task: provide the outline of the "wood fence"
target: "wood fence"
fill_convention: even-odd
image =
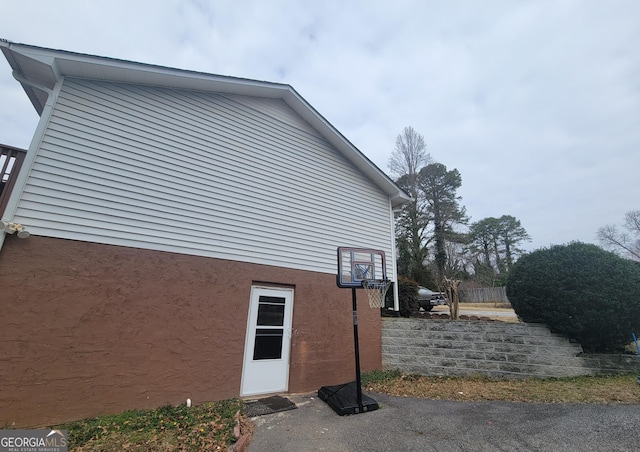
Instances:
[[[466,289],[460,290],[459,297],[460,295],[460,302],[469,303],[509,303],[506,293],[506,287],[493,287],[491,288],[486,288]]]

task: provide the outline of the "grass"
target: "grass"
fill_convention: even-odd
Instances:
[[[114,415],[103,416],[60,425],[54,428],[68,430],[69,450],[74,451],[166,451],[176,451],[225,450],[235,442],[234,429],[237,423],[237,413],[243,411],[244,403],[239,400],[233,399],[224,401],[208,403],[189,408],[184,405],[174,406],[166,406],[152,410],[133,410]]]
[[[634,375],[598,376],[590,376],[566,378],[541,378],[502,380],[479,376],[473,377],[447,377],[406,375],[397,370],[376,371],[363,375],[363,388],[369,391],[383,393],[396,396],[443,400],[472,401],[490,400],[547,403],[607,403],[640,404],[640,388]]]

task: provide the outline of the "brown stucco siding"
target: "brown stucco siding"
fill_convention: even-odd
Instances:
[[[33,236],[24,241],[8,235],[0,255],[0,307],[0,425],[27,426],[45,425],[133,408],[146,408],[182,403],[189,396],[195,403],[239,396],[243,361],[244,345],[251,286],[257,282],[294,287],[293,324],[289,381],[289,392],[313,391],[324,385],[340,383],[354,379],[354,361],[350,289],[337,289],[333,275],[177,254]],[[362,371],[381,368],[380,321],[378,310],[369,309],[364,292],[358,290]]]

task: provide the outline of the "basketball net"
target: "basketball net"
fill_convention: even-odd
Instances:
[[[388,290],[391,284],[391,280],[362,280],[362,286],[365,290],[368,296],[370,308],[382,308],[385,303],[385,297]]]

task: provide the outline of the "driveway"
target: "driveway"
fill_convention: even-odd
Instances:
[[[482,307],[475,307],[470,303],[460,307],[460,314],[463,315],[475,316],[482,317],[499,318],[518,319],[513,309]],[[450,312],[449,307],[445,305],[434,307],[431,313],[434,314],[449,314]]]
[[[626,451],[637,450],[640,439],[640,405],[535,404],[504,402],[466,402],[438,401],[395,397],[378,394],[369,394],[383,406],[379,410],[357,415],[340,417],[314,394],[289,396],[298,409],[254,418],[256,426],[253,439],[249,447],[249,452],[296,451],[484,451]]]

